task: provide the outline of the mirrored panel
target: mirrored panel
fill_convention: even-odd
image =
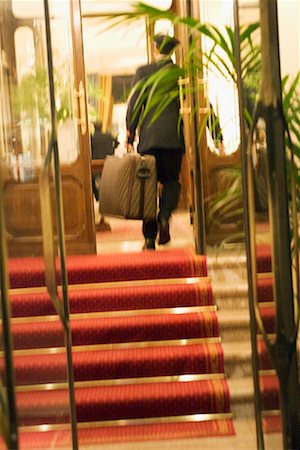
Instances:
[[[57,428],[63,430],[66,444],[71,445],[70,411],[64,327],[45,287],[45,263],[42,254],[41,216],[39,184],[39,175],[48,147],[51,129],[45,27],[44,15],[36,16],[34,5],[43,12],[43,0],[31,2],[0,2],[1,33],[0,40],[1,51],[0,56],[0,167],[3,177],[1,200],[4,208],[5,230],[8,252],[7,266],[10,289],[8,295],[11,317],[11,330],[13,345],[13,362],[15,370],[16,398],[20,431],[20,448],[32,449],[35,442],[46,442],[50,449],[58,439]],[[78,152],[77,131],[77,120],[75,116],[75,101],[73,95],[73,64],[70,7],[70,2],[63,2],[69,7],[60,9],[57,16],[50,6],[58,2],[49,2],[54,38],[53,56],[55,63],[56,111],[59,125],[70,121],[67,142],[73,144],[67,147],[59,142],[62,159],[68,162],[76,160]],[[0,378],[6,388],[5,358],[2,334],[0,344]],[[52,194],[52,206],[46,220],[51,228],[51,215],[55,215],[55,198]],[[31,17],[23,19],[17,8],[23,8]],[[57,246],[53,254],[57,255]]]
[[[208,145],[212,152],[218,155],[228,155],[236,152],[239,146],[240,138],[239,122],[238,99],[236,80],[231,60],[233,50],[230,44],[230,36],[227,30],[234,31],[233,12],[233,1],[216,1],[212,2],[200,2],[201,14],[201,20],[218,28],[228,46],[227,48],[215,44],[214,40],[203,36],[202,40],[204,52],[211,55],[211,60],[208,60],[208,65],[205,64],[204,75],[204,82],[205,96],[207,100],[207,108],[211,111],[211,115],[207,129],[207,139]]]
[[[0,157],[5,167],[4,198],[7,219],[6,219],[9,255],[40,255],[42,251],[41,220],[40,213],[38,179],[42,165],[50,144],[51,128],[45,25],[42,13],[45,3],[41,0],[33,2],[13,1],[0,2],[0,11],[3,18],[0,85],[1,95]],[[82,120],[85,109],[85,99],[84,76],[77,80],[75,76],[75,58],[80,57],[73,50],[73,21],[69,1],[60,2],[59,9],[55,0],[49,3],[55,97],[58,147],[63,179],[63,197],[65,212],[65,223],[71,250],[77,253],[84,250],[88,240],[88,250],[92,251],[94,244],[90,190],[86,190],[89,162],[87,158],[82,156],[83,140],[81,135],[83,126],[79,127],[79,115]],[[85,153],[89,156],[89,148],[85,148]],[[70,208],[70,198],[74,204]]]
[[[84,42],[85,64],[89,86],[89,105],[92,122],[98,121],[102,122],[102,132],[110,132],[124,145],[126,132],[125,125],[126,103],[131,86],[133,75],[137,67],[147,63],[147,55],[145,29],[145,21],[141,20],[128,24],[111,26],[111,22],[105,17],[83,18],[83,34]]]
[[[39,166],[46,152],[48,144],[50,131],[49,91],[45,47],[45,29],[43,17],[43,1],[35,2],[36,9],[31,2],[12,1],[12,13],[20,25],[13,29],[15,53],[15,61],[17,76],[13,86],[15,128],[13,143],[17,147],[14,151],[13,163],[21,166]],[[57,117],[58,121],[58,142],[60,153],[60,158],[63,163],[69,163],[76,160],[78,153],[78,145],[75,98],[73,94],[74,90],[73,61],[69,6],[68,2],[60,2],[60,8],[57,8],[57,2],[49,2],[51,18],[52,44]],[[19,178],[23,178],[22,172]]]

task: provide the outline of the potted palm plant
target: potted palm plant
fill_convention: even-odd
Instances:
[[[227,25],[222,29],[212,24],[204,23],[191,17],[183,17],[170,10],[164,11],[138,1],[132,12],[123,14],[113,15],[114,23],[137,20],[146,15],[150,25],[161,19],[167,20],[174,26],[181,25],[188,30],[190,45],[180,74],[183,78],[187,72],[192,73],[204,70],[213,71],[237,85],[237,71],[236,48],[233,28]],[[243,212],[242,201],[242,183],[241,170],[239,164],[234,167],[226,168],[223,172],[223,189],[206,198],[206,224],[209,229],[218,229],[223,222],[233,222],[242,231]],[[245,100],[244,118],[247,128],[251,127],[253,110],[257,99],[260,82],[261,52],[257,36],[260,24],[256,22],[240,27],[241,70],[244,88]],[[155,74],[148,79],[146,83],[141,83],[135,87],[141,92],[137,100],[136,109],[140,107],[146,89],[150,89],[151,93],[144,114],[152,107],[157,111],[152,120],[155,120],[166,106],[169,98],[163,93],[166,92],[172,75],[165,69],[165,73]],[[283,78],[283,100],[288,126],[292,131],[296,158],[300,158],[299,111],[299,96],[297,96],[297,90],[299,86],[299,73],[293,83],[288,83],[289,77]],[[261,150],[261,164],[257,166],[255,194],[257,210],[264,213],[267,209],[267,188],[264,173],[264,161],[265,155],[263,149],[258,149],[258,154]],[[203,37],[210,42],[207,51],[199,48],[199,40]],[[210,113],[209,111],[203,122],[202,131],[204,130]],[[234,236],[230,230],[231,238],[241,238],[241,232]],[[299,187],[300,178],[298,172],[296,179]],[[220,124],[214,122],[213,127]]]
[[[164,93],[168,91],[168,87],[171,83],[170,76],[179,76],[185,78],[187,74],[195,74],[203,71],[216,73],[220,77],[224,78],[232,84],[237,86],[237,68],[234,30],[228,26],[221,29],[212,24],[204,23],[191,17],[181,17],[171,10],[165,11],[141,3],[137,3],[133,12],[126,14],[119,15],[117,20],[114,14],[114,23],[133,21],[146,15],[150,26],[160,19],[169,21],[170,25],[176,26],[180,25],[186,29],[189,36],[189,49],[185,56],[183,65],[177,74],[171,73],[167,69],[150,77],[134,87],[140,92],[136,103],[136,109],[139,110],[141,103],[143,103],[146,90],[150,91],[147,105],[144,110],[144,117],[149,109],[157,111],[152,117],[155,121],[170,100],[170,96]],[[206,227],[210,230],[219,229],[222,221],[232,222],[239,225],[242,211],[241,204],[241,180],[239,167],[227,168],[225,158],[223,158],[225,167],[221,174],[219,170],[218,183],[223,185],[222,192],[217,192],[206,197]],[[242,73],[244,79],[250,79],[251,72],[257,72],[260,66],[259,48],[254,37],[259,26],[258,22],[242,26],[240,32],[241,46],[243,54]],[[199,135],[204,132],[206,125],[210,122],[211,133],[217,141],[223,130],[218,117],[210,107],[203,120]],[[204,37],[209,43],[206,50],[200,49],[198,41]],[[188,95],[188,88],[183,87],[183,96]],[[203,89],[203,84],[198,84],[195,89]],[[245,113],[250,123],[251,113]],[[178,91],[173,93],[178,96]]]

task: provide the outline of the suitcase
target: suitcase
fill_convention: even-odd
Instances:
[[[116,156],[106,156],[100,182],[100,189],[99,210],[101,215],[128,219],[147,220],[152,220],[156,218],[157,202],[157,184],[156,161],[154,156],[128,153],[120,158]]]

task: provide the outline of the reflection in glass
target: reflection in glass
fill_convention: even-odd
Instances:
[[[83,17],[90,5],[87,1],[82,4],[85,65],[88,77],[89,105],[89,113],[91,122],[100,121],[104,132],[112,133],[123,147],[126,137],[125,119],[126,113],[126,103],[130,92],[133,76],[138,66],[147,64],[146,25],[144,19],[136,20],[132,23],[127,22],[112,26],[112,21],[105,16],[93,17]],[[169,20],[158,20],[155,25],[155,33],[162,32],[173,34],[173,28]],[[94,8],[104,7],[103,2],[93,2]],[[168,8],[172,2],[168,1],[163,5],[159,8]],[[122,12],[130,6],[122,2]],[[115,8],[115,4],[110,4],[109,8]]]
[[[238,96],[236,83],[229,77],[224,77],[212,65],[205,70],[204,77],[205,98],[206,96],[208,104],[207,106],[217,118],[222,131],[222,146],[218,147],[212,137],[212,133],[207,130],[207,140],[209,148],[214,152],[218,154],[230,154],[234,152],[238,149],[240,142],[239,117],[238,104]],[[232,0],[224,2],[219,0],[214,2],[201,2],[201,17],[203,22],[210,23],[218,27],[223,34],[226,35],[224,24],[233,28],[233,4]],[[209,53],[213,47],[213,41],[203,36],[203,47],[204,51]],[[230,70],[232,70],[231,62],[227,58],[225,54],[221,53],[226,62]],[[220,51],[219,49],[214,51]]]
[[[3,44],[1,71],[1,96],[4,100],[2,107],[2,114],[3,120],[0,133],[1,146],[0,150],[1,158],[5,160],[12,170],[13,178],[18,181],[28,181],[34,179],[48,148],[50,132],[50,108],[44,19],[43,12],[45,3],[41,0],[32,1],[20,1],[6,2],[1,6],[11,20],[6,20],[4,36],[14,36],[14,53],[9,45]],[[58,127],[57,134],[61,163],[68,163],[75,161],[78,155],[77,120],[74,93],[74,76],[69,2],[61,2],[58,9],[56,0],[49,3],[50,8],[55,91]],[[13,13],[19,19],[17,23],[13,20]],[[3,63],[3,54],[6,59]]]
[[[94,18],[83,18],[83,30],[85,62],[88,84],[88,92],[89,114],[92,124],[97,121],[101,122],[103,132],[111,133],[120,144],[120,147],[124,147],[126,136],[126,127],[125,120],[127,99],[131,88],[132,78],[137,67],[147,63],[145,20],[138,20],[130,24],[110,26],[106,16]],[[93,133],[93,125],[90,129]]]
[[[3,173],[3,191],[0,198],[4,208],[6,230],[3,234],[7,239],[9,256],[31,256],[41,252],[42,241],[41,232],[41,216],[38,184],[40,169],[47,151],[51,129],[47,61],[47,52],[44,17],[44,0],[29,1],[0,2],[1,33],[0,38],[0,147],[1,169]],[[31,318],[38,315],[35,304],[31,310],[19,312],[20,321],[12,326],[14,349],[24,354],[14,354],[15,377],[17,388],[18,424],[23,426],[50,423],[64,424],[67,435],[71,436],[70,431],[70,410],[67,373],[67,360],[64,345],[64,328],[57,315],[53,321],[39,323]],[[77,123],[74,93],[74,74],[70,10],[70,1],[58,2],[54,0],[50,4],[50,12],[53,50],[55,91],[60,161],[69,163],[76,160],[78,154]],[[32,267],[38,260],[17,258],[10,260],[9,270],[20,271],[18,265]],[[0,359],[0,377],[5,387],[6,380],[3,352]],[[13,315],[18,316],[15,307],[15,297],[12,293],[9,297]],[[45,370],[36,369],[44,357]],[[45,293],[50,309],[52,305],[49,295]],[[11,289],[20,287],[13,284],[10,273]],[[53,347],[59,347],[57,355],[52,352]],[[22,11],[26,11],[27,17],[23,20]],[[0,328],[0,348],[3,343]],[[62,383],[62,388],[58,389],[57,383]],[[53,317],[56,311],[52,308]],[[41,390],[35,386],[41,385]]]

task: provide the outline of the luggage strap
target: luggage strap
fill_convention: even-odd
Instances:
[[[151,174],[150,169],[144,157],[142,157],[140,166],[137,169],[136,173],[137,177],[141,180],[140,195],[139,215],[142,220],[143,218],[144,213],[145,195],[145,187],[146,179],[148,179],[149,178]]]

